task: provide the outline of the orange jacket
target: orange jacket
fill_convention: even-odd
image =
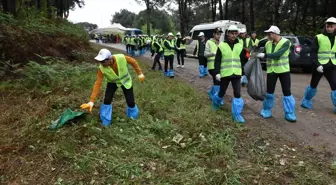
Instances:
[[[98,69],[96,80],[94,84],[90,99],[91,102],[94,102],[100,91],[102,83],[104,76],[100,69]],[[125,57],[128,64],[132,65],[132,66],[135,70],[138,75],[142,74],[142,72],[136,60],[130,57],[126,56]],[[118,69],[117,62],[112,62],[114,63],[110,66],[114,71],[118,76]],[[113,60],[116,61],[115,57],[113,55]]]

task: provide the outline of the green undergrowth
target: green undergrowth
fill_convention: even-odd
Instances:
[[[97,100],[93,112],[54,132],[47,131],[47,126],[67,108],[78,110],[81,104],[88,102],[97,69],[97,63],[71,63],[50,58],[45,60],[46,66],[31,61],[22,72],[27,78],[0,83],[0,92],[3,98],[4,111],[0,113],[0,129],[3,133],[0,137],[0,183],[15,182],[21,184],[207,184],[230,184],[234,185],[245,184],[329,184],[334,181],[332,175],[323,170],[324,162],[320,164],[299,152],[294,152],[291,147],[280,150],[277,146],[282,146],[282,140],[273,140],[272,136],[262,134],[262,130],[248,137],[250,130],[231,122],[231,115],[225,110],[213,111],[206,94],[178,79],[164,78],[160,72],[146,71],[147,66],[139,59],[147,80],[143,83],[138,82],[134,71],[130,66],[133,82],[136,102],[140,110],[139,120],[130,120],[125,116],[126,103],[121,90],[117,91],[113,101],[113,124],[108,128],[102,127],[99,118],[99,110],[103,97],[103,92]]]

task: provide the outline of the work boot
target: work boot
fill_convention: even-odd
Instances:
[[[268,93],[267,92],[266,97],[263,102],[263,107],[260,114],[261,114],[262,117],[266,119],[272,117],[272,109],[274,106],[275,98],[274,94],[270,94]]]
[[[203,78],[204,76],[204,65],[200,65],[199,68],[200,78]]]
[[[317,91],[316,87],[315,89],[310,86],[309,85],[306,89],[304,96],[301,102],[301,107],[303,107],[303,108],[311,110],[313,105],[313,104],[312,100],[315,95],[316,95]]]
[[[247,83],[247,79],[245,75],[244,74],[241,78],[241,84],[244,88],[245,87]]]
[[[127,106],[126,113],[127,116],[132,119],[138,119],[139,111],[137,105],[136,105],[132,108],[131,108]]]
[[[331,97],[333,104],[335,108],[334,109],[334,113],[336,113],[336,90],[335,90],[331,92]]]
[[[164,76],[168,77],[169,76],[169,72],[168,71],[164,71]]]
[[[215,89],[214,85],[213,85],[208,92],[208,95],[211,101],[212,101],[213,97],[215,93]]]
[[[105,126],[109,126],[111,124],[112,120],[112,104],[106,105],[107,104],[102,104],[100,108],[100,118],[102,122],[103,125]]]
[[[214,94],[219,93],[220,90],[220,86],[218,85],[214,85]],[[224,105],[224,100],[222,97],[220,104],[220,105]]]
[[[292,95],[290,96],[284,96],[283,99],[283,104],[285,115],[285,119],[290,122],[296,122],[295,107],[295,100],[293,96]]]
[[[174,78],[174,71],[175,70],[171,69],[169,70],[169,74],[168,74],[170,78]]]
[[[244,106],[244,102],[242,98],[234,98],[232,102],[232,117],[234,122],[241,123],[245,123],[245,121],[242,115],[241,114]]]
[[[224,105],[223,98],[220,98],[218,95],[218,93],[215,93],[212,100],[212,107],[216,110],[217,110],[221,107],[220,106]]]

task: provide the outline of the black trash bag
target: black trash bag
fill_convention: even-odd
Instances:
[[[260,61],[257,57],[254,57],[257,55],[253,55],[245,65],[244,67],[244,71],[248,81],[247,87],[247,91],[250,96],[255,100],[263,101],[266,96],[266,84],[263,71],[261,66]]]

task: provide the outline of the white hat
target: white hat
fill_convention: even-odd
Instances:
[[[180,36],[181,34],[179,31],[176,35],[176,36]]]
[[[336,18],[335,17],[331,17],[327,19],[325,23],[332,23],[336,24]]]
[[[246,33],[247,32],[246,28],[241,28],[240,30],[239,28],[239,33]]]
[[[101,49],[98,54],[94,59],[101,62],[102,61],[108,59],[110,59],[112,55],[110,51],[106,49]]]
[[[279,35],[280,33],[280,29],[276,26],[272,26],[267,30],[263,32],[268,33],[274,33]]]
[[[205,35],[204,34],[203,32],[202,32],[200,32],[198,36],[200,37]]]
[[[235,25],[230,25],[228,29],[226,30],[231,31],[238,31],[238,27]]]
[[[151,40],[147,40],[146,43],[146,44],[150,44],[151,42]]]
[[[169,32],[168,35],[169,36],[174,36],[173,33]]]

